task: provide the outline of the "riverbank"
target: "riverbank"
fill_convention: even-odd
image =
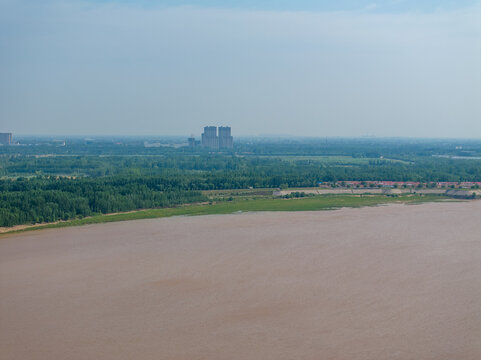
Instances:
[[[337,209],[344,207],[350,208],[395,203],[417,204],[427,202],[450,201],[447,197],[438,194],[406,195],[395,197],[377,194],[373,195],[341,194],[331,195],[317,196],[295,199],[249,198],[245,197],[229,201],[224,201],[199,204],[184,205],[173,208],[147,209],[121,213],[107,214],[65,221],[59,221],[52,223],[18,225],[10,228],[0,228],[0,235],[5,234],[51,228],[55,228],[121,221],[178,216],[188,216],[218,214],[229,214],[238,212],[287,211],[311,211]]]

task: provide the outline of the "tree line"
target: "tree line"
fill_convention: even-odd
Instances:
[[[0,180],[0,226],[11,226],[19,224],[50,222],[84,217],[94,215],[148,208],[169,207],[180,204],[198,202],[207,200],[199,191],[187,191],[179,189],[157,187],[154,182],[142,182],[135,178],[125,178],[121,179],[111,178],[82,178],[78,179],[36,177],[13,180]]]
[[[349,146],[353,157],[325,161],[321,158],[302,157],[284,158],[279,156],[220,154],[177,152],[170,150],[161,155],[150,156],[140,155],[82,155],[38,157],[27,155],[0,155],[0,215],[0,226],[10,226],[18,224],[57,221],[93,215],[147,208],[165,207],[194,202],[206,201],[201,190],[260,188],[310,187],[317,186],[319,182],[356,181],[371,181],[386,180],[393,181],[440,182],[481,181],[481,161],[473,159],[451,159],[420,155],[416,146],[395,156],[397,150],[392,150],[392,156],[403,161],[394,161],[378,158],[369,158],[359,162],[359,151],[377,151],[360,144],[353,143]],[[301,145],[251,145],[249,149],[267,153],[289,149],[294,153],[299,153]],[[307,151],[313,147],[307,146],[303,151]],[[407,151],[412,151],[413,155],[407,156]]]

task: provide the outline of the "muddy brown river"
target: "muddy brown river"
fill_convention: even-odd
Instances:
[[[356,359],[481,360],[481,201],[468,202],[386,206],[331,211],[284,213],[254,213],[145,220],[38,231],[0,237],[0,359],[5,360],[166,359],[170,360],[303,359]]]

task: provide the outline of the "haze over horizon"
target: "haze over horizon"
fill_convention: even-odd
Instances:
[[[369,135],[381,137],[481,138],[481,1],[415,1],[411,0],[357,1],[276,1],[158,0],[145,1],[122,0],[47,0],[40,2],[29,0],[0,0],[0,132],[7,131],[15,134],[88,135],[200,135],[203,125],[231,125],[235,136],[264,134],[323,137],[348,137]]]

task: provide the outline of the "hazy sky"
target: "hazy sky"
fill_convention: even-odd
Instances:
[[[0,131],[11,131],[17,134],[70,134],[199,135],[204,125],[232,125],[234,135],[283,134],[315,136],[352,136],[481,137],[481,1],[406,0],[360,1],[349,0],[331,1],[300,0],[294,1],[140,0],[0,0]]]

